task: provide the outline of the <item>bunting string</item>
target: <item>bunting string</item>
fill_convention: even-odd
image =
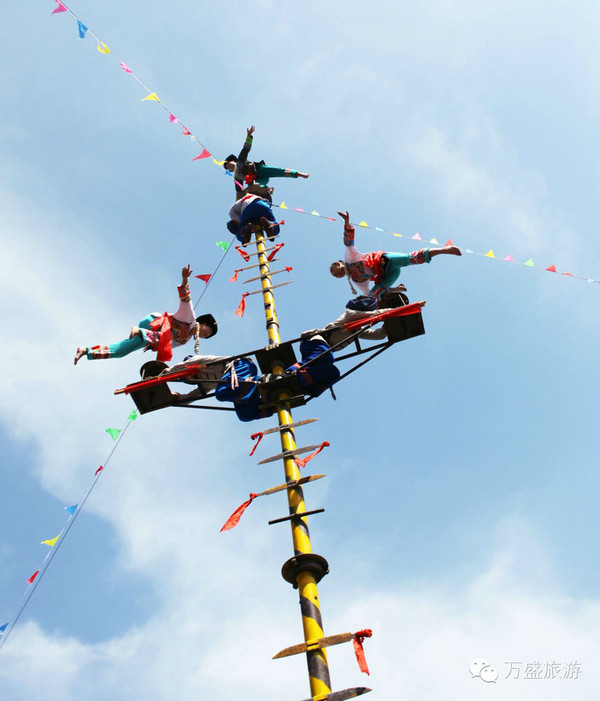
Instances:
[[[68,515],[67,521],[59,533],[55,538],[42,541],[41,544],[47,545],[49,548],[40,566],[27,580],[27,587],[24,591],[14,614],[10,621],[0,626],[0,651],[5,643],[21,616],[30,599],[40,583],[58,551],[82,510],[101,476],[106,466],[110,461],[132,421],[137,418],[137,413],[134,409],[129,415],[124,429],[105,429],[115,442],[103,464],[95,470],[92,482],[80,501],[72,506],[64,507]]]

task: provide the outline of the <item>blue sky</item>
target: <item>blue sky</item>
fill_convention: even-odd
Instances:
[[[391,2],[203,4],[149,0],[141,9],[108,0],[100,5],[83,0],[70,7],[218,157],[240,149],[248,125],[256,125],[254,156],[311,173],[311,179],[276,183],[275,201],[333,217],[340,207],[368,225],[497,255],[444,257],[401,274],[412,300],[425,299],[425,336],[398,345],[336,387],[337,403],[326,395],[293,415],[321,419],[297,433],[299,443],[332,443],[306,470],[329,475],[306,490],[307,507],[327,510],[311,520],[312,548],[330,561],[331,571],[319,588],[326,634],[372,627],[365,649],[372,676],[361,676],[349,645],[329,651],[333,689],[367,684],[378,699],[595,699],[598,686],[600,585],[593,555],[600,533],[596,505],[598,285],[502,261],[505,256],[599,280],[600,245],[595,234],[598,184],[598,10],[594,3],[578,2],[576,11],[548,3]],[[38,542],[57,534],[66,519],[63,507],[79,500],[113,445],[103,428],[124,426],[133,404],[112,391],[137,378],[140,354],[112,362],[71,364],[76,346],[119,340],[146,312],[174,309],[180,269],[189,262],[198,274],[217,266],[232,194],[231,180],[209,161],[191,162],[200,151],[132,79],[88,37],[78,42],[75,20],[49,3],[6,7],[1,29],[2,91],[0,189],[0,282],[4,335],[0,407],[1,441],[0,623],[10,620],[30,577],[47,552]],[[173,699],[188,696],[220,700],[306,698],[309,692],[303,658],[270,661],[276,651],[303,639],[295,594],[278,574],[292,547],[288,528],[265,523],[287,512],[283,495],[255,501],[233,532],[218,533],[224,520],[247,495],[283,481],[279,465],[255,466],[279,447],[266,439],[251,459],[249,435],[275,422],[234,423],[229,414],[173,410],[146,415],[132,424],[0,655],[2,698]],[[283,339],[338,317],[349,288],[328,274],[329,263],[342,255],[341,224],[287,211],[282,264],[294,266],[293,283],[277,293]],[[198,308],[218,317],[220,334],[203,345],[207,353],[233,354],[266,344],[261,303],[251,296],[243,320],[233,315],[245,287],[227,282],[242,260],[231,251]],[[579,679],[504,679],[510,662],[581,663]],[[358,250],[413,250],[413,240],[359,228]],[[495,685],[470,676],[469,663],[484,657],[500,671]],[[204,285],[194,280],[195,299]]]

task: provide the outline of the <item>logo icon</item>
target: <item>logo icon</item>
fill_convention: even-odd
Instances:
[[[498,678],[498,671],[493,667],[483,658],[477,658],[470,663],[469,668],[472,678],[478,677],[483,681],[487,683],[495,683]]]

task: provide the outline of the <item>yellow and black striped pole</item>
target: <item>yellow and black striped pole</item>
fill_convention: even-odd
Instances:
[[[296,483],[301,477],[300,471],[294,460],[293,452],[297,448],[293,428],[284,429],[292,423],[289,391],[283,390],[275,396],[280,432],[286,483],[294,482],[296,486],[287,489],[294,553],[294,557],[286,562],[282,571],[284,578],[298,588],[300,600],[304,638],[307,645],[307,660],[311,693],[313,701],[324,699],[332,692],[326,651],[310,644],[324,637],[317,583],[328,570],[326,561],[318,555],[313,555],[307,519],[301,515],[306,513],[306,509],[302,487]],[[279,326],[272,288],[264,232],[257,226],[255,234],[259,262],[267,332],[270,346],[277,346],[280,342]],[[282,361],[274,360],[270,371],[276,375],[284,373]]]

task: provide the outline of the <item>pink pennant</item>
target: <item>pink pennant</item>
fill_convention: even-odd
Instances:
[[[300,208],[296,207],[295,210],[296,211],[301,213],[305,213],[305,210],[304,210]]]
[[[205,148],[200,155],[192,159],[193,161],[207,158],[211,156],[211,153]]]
[[[67,8],[59,1],[61,0],[56,0],[57,4],[57,7],[53,10],[51,14],[56,14],[62,12],[66,12]]]
[[[120,66],[123,71],[127,73],[131,74],[133,73],[131,69],[123,62],[120,62]]]
[[[422,238],[418,232],[412,237],[412,239],[417,240],[422,240]]]
[[[508,254],[504,259],[506,261],[510,262],[514,262],[512,255]]]
[[[170,113],[169,115],[169,119],[170,123],[176,123],[178,122],[178,118],[174,116],[174,115]]]
[[[207,284],[211,277],[211,274],[202,274],[200,275],[196,275],[195,277],[205,282]]]

